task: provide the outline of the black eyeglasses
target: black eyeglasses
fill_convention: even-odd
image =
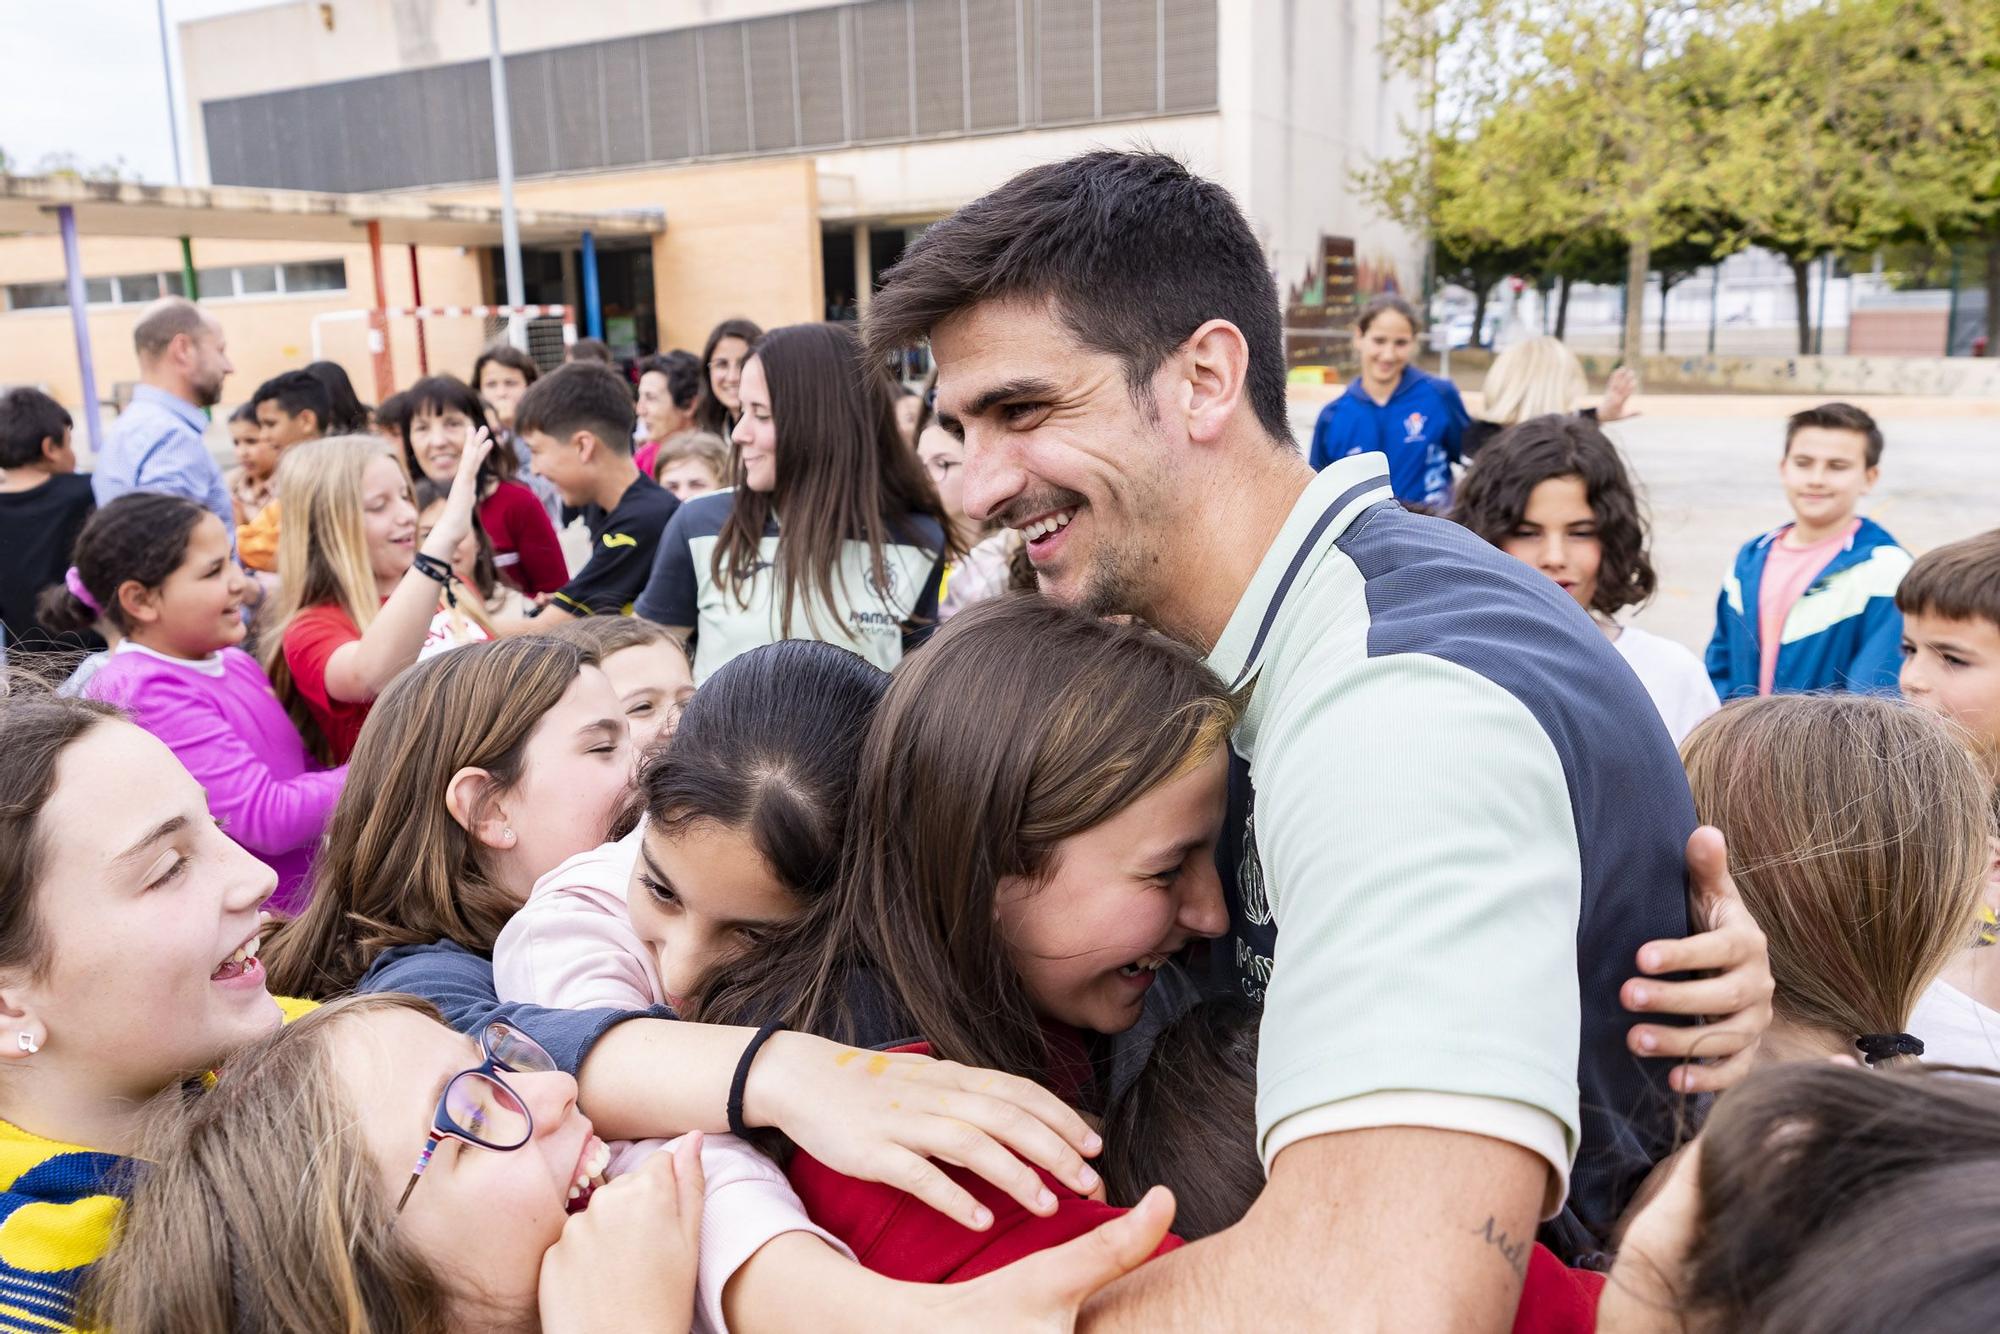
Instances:
[[[484,1061],[480,1066],[459,1072],[448,1081],[437,1103],[428,1139],[395,1210],[400,1215],[440,1142],[450,1138],[483,1149],[508,1153],[524,1146],[533,1135],[534,1122],[525,1101],[497,1073],[551,1073],[559,1069],[554,1060],[539,1044],[505,1023],[495,1022],[484,1029],[480,1041]]]

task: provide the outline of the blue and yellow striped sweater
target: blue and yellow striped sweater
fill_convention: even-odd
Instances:
[[[139,1164],[131,1158],[43,1138],[0,1119],[0,1334],[73,1334],[77,1293],[95,1264],[109,1251]],[[316,1007],[313,1002],[276,998],[287,1023]]]

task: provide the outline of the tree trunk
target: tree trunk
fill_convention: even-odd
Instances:
[[[1630,243],[1626,281],[1626,299],[1621,346],[1623,362],[1636,370],[1643,354],[1643,304],[1650,262],[1650,241],[1642,236],[1633,239]]]
[[[1986,343],[1984,355],[1989,358],[2000,357],[2000,230],[1988,235],[1986,247],[1985,284],[1986,301],[1985,318]]]
[[[1480,280],[1475,296],[1475,307],[1472,330],[1468,346],[1475,348],[1484,346],[1483,337],[1483,322],[1488,302],[1488,296],[1491,284]]]
[[[1558,278],[1559,288],[1557,304],[1557,312],[1554,335],[1559,340],[1565,337],[1566,331],[1567,312],[1572,288],[1571,279],[1565,274]]]
[[[1662,303],[1658,324],[1658,351],[1662,356],[1667,354],[1668,325],[1667,306],[1671,287],[1677,279],[1663,270],[1661,274]]]
[[[1810,355],[1812,332],[1810,302],[1810,259],[1787,257],[1794,281],[1797,325],[1798,349],[1800,355]]]

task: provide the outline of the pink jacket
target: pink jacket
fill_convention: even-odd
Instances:
[[[492,954],[498,998],[558,1008],[643,1010],[661,1003],[662,992],[651,952],[635,934],[626,909],[626,893],[636,862],[643,825],[623,839],[574,856],[541,879],[498,937]],[[853,1252],[809,1218],[782,1170],[754,1148],[729,1134],[708,1135],[701,1151],[706,1180],[694,1326],[695,1334],[725,1334],[721,1300],[727,1280],[766,1242],[789,1231],[810,1231],[848,1259]],[[674,1141],[612,1142],[613,1157],[606,1174],[612,1178],[633,1170],[646,1158]]]

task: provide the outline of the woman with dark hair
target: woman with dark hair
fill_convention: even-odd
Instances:
[[[662,355],[649,356],[638,363],[637,410],[643,441],[634,448],[634,463],[644,475],[657,479],[655,462],[662,444],[695,428],[695,410],[705,376],[700,361],[690,352],[675,350]]]
[[[568,582],[568,569],[557,535],[540,501],[526,485],[512,479],[515,458],[510,450],[496,447],[483,467],[478,518],[493,547],[496,566],[502,578],[529,596],[552,593]],[[494,430],[479,396],[468,386],[450,375],[423,378],[404,393],[402,437],[405,460],[413,479],[425,479],[448,486],[465,446],[478,429]]]
[[[743,410],[740,395],[742,374],[753,345],[764,336],[761,327],[748,319],[730,318],[716,325],[707,338],[701,356],[703,375],[700,392],[695,408],[695,424],[701,429],[729,439]]]
[[[305,366],[304,371],[325,386],[329,400],[329,414],[323,425],[323,434],[327,436],[367,432],[369,426],[370,408],[359,399],[348,374],[339,364],[331,361],[316,361]]]
[[[1530,419],[1506,430],[1484,449],[1463,480],[1452,517],[1489,543],[1543,572],[1585,609],[1644,684],[1677,744],[1719,704],[1703,664],[1684,646],[1615,619],[1619,612],[1649,600],[1658,582],[1648,555],[1647,523],[1636,490],[1615,447],[1592,420],[1578,415],[1556,414]]]
[[[1416,308],[1390,292],[1376,297],[1360,311],[1353,336],[1361,373],[1319,415],[1311,438],[1309,460],[1316,471],[1336,460],[1359,453],[1382,452],[1388,461],[1391,482],[1397,500],[1434,512],[1450,504],[1452,484],[1451,466],[1460,459],[1462,438],[1470,419],[1457,389],[1450,380],[1434,376],[1411,364],[1422,325]]]
[[[888,379],[847,325],[789,325],[760,339],[740,380],[743,415],[735,427],[731,490],[699,497],[681,506],[667,526],[637,613],[693,638],[692,660],[697,684],[738,653],[782,639],[805,637],[851,649],[887,670],[935,626],[942,570],[959,549],[936,491],[897,431]]]

